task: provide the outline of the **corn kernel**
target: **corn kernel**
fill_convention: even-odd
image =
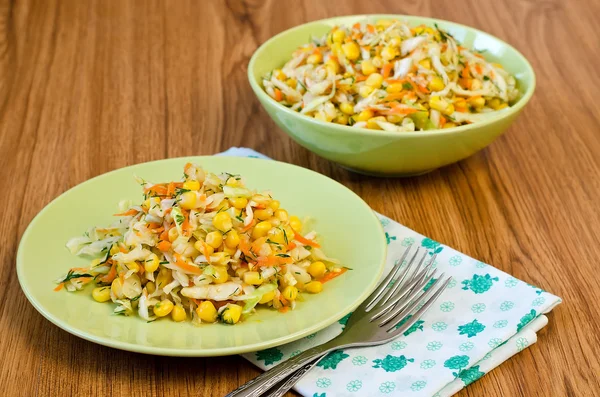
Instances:
[[[382,58],[379,56],[374,56],[372,59],[372,63],[376,68],[380,68],[382,67],[384,63]]]
[[[254,210],[254,217],[258,219],[260,221],[266,220],[272,217],[274,212],[271,208],[268,208],[264,209]]]
[[[154,283],[155,282],[150,281],[145,284],[146,291],[150,294],[151,294],[156,291],[156,287]]]
[[[374,117],[368,120],[367,123],[367,128],[372,129],[380,130],[381,128],[377,122],[380,121],[386,121],[385,117],[381,116],[377,116],[379,117]]]
[[[377,26],[385,29],[392,25],[394,22],[391,20],[378,20],[376,23]]]
[[[116,254],[120,252],[119,247],[117,244],[113,244],[110,249],[110,252],[109,252],[111,256]]]
[[[493,98],[486,101],[488,107],[489,107],[495,110],[500,106],[501,102],[499,98]]]
[[[110,300],[110,291],[111,289],[107,286],[103,287],[98,287],[93,289],[92,294],[93,299],[98,302],[106,302]]]
[[[263,295],[259,302],[260,304],[264,304],[269,302],[272,301],[275,296],[275,291],[273,290]]]
[[[314,116],[313,117],[318,120],[326,122],[328,122],[328,121],[324,113],[322,112],[316,112]]]
[[[146,258],[144,265],[146,271],[152,273],[158,269],[159,263],[159,259],[157,255],[153,253]]]
[[[319,278],[323,277],[326,271],[326,267],[324,263],[321,261],[317,261],[310,264],[307,270],[310,275],[314,278]]]
[[[381,52],[381,58],[385,61],[389,61],[395,58],[398,54],[397,50],[390,46],[385,46]]]
[[[353,61],[358,59],[360,55],[360,49],[358,45],[354,42],[350,42],[342,45],[342,49],[344,54],[348,60]]]
[[[197,197],[195,192],[191,191],[187,192],[185,192],[181,194],[179,198],[178,203],[181,208],[189,210],[192,209],[196,208],[197,202]]]
[[[252,237],[253,239],[257,239],[266,236],[268,232],[272,227],[272,224],[268,221],[262,221],[257,224],[254,228],[252,232]]]
[[[196,191],[200,189],[200,184],[198,181],[194,180],[190,180],[183,183],[183,189],[194,191]]]
[[[485,106],[485,100],[483,97],[479,96],[477,97],[471,97],[468,101],[473,107],[479,109]]]
[[[376,72],[377,70],[375,66],[373,64],[371,60],[364,60],[361,64],[361,69],[363,74],[365,75],[369,75]]]
[[[125,265],[127,271],[132,270],[136,271],[134,272],[139,272],[140,268],[140,266],[136,263],[138,262],[128,262],[123,264]]]
[[[338,56],[342,53],[343,53],[342,44],[340,43],[334,42],[331,46],[331,50],[333,54],[333,55]]]
[[[230,215],[226,212],[221,212],[217,214],[216,214],[213,219],[213,223],[214,227],[223,232],[225,232],[231,229],[233,225],[232,226],[232,221]]]
[[[142,208],[147,211],[148,211],[156,205],[159,205],[161,201],[161,199],[157,197],[151,197],[147,199],[142,203]]]
[[[456,124],[452,122],[447,122],[443,127],[444,129],[449,128],[457,127],[456,126]]]
[[[248,202],[248,201],[246,198],[238,197],[235,198],[230,198],[229,201],[233,207],[237,209],[241,209],[245,208]]]
[[[221,320],[225,323],[229,324],[233,324],[237,323],[240,319],[242,312],[242,307],[238,305],[234,304],[227,304],[223,310],[220,314]]]
[[[220,247],[223,241],[223,237],[221,233],[217,231],[213,231],[213,232],[208,233],[205,240],[206,243],[215,249]]]
[[[340,69],[339,63],[334,59],[332,57],[325,62],[325,65],[328,71],[330,71],[331,74],[338,74]]]
[[[179,234],[176,228],[174,227],[172,227],[168,232],[168,238],[170,242],[172,242],[179,237]]]
[[[157,277],[156,278],[156,287],[157,287],[161,289],[163,288],[172,281],[172,275],[170,270],[166,268],[161,268]]]
[[[359,95],[364,98],[368,97],[372,92],[373,92],[374,88],[367,85],[362,85],[359,89]]]
[[[209,301],[202,301],[196,309],[196,313],[202,322],[214,323],[217,319],[218,315],[217,311],[213,303]]]
[[[311,281],[305,285],[305,290],[310,293],[316,294],[321,292],[323,288],[323,284],[319,281]]]
[[[207,254],[211,256],[214,251],[214,248],[200,240],[199,240],[194,243],[194,248],[198,251],[203,254],[207,251]]]
[[[381,74],[377,73],[372,73],[367,79],[365,83],[366,85],[374,88],[378,88],[382,85],[383,81],[383,77]]]
[[[346,115],[342,114],[334,119],[334,122],[341,125],[347,125],[349,120],[349,117]]]
[[[113,281],[111,285],[111,291],[116,298],[118,299],[123,298],[123,291],[122,293],[123,284],[120,278],[118,277],[113,280]]]
[[[426,69],[431,69],[431,60],[428,58],[424,59],[419,62],[419,65]]]
[[[332,34],[332,41],[335,43],[342,43],[346,36],[345,31],[344,31],[340,29],[336,29]]]
[[[273,72],[273,76],[278,79],[283,81],[287,79],[287,77],[284,72],[280,69],[275,69]]]
[[[298,289],[294,286],[288,285],[283,291],[282,293],[283,297],[287,300],[292,301],[296,299],[298,294]]]
[[[433,109],[437,110],[446,115],[451,115],[454,111],[454,105],[450,104],[444,99],[443,99],[438,96],[431,96],[429,100],[429,106]]]
[[[285,84],[291,88],[295,89],[297,86],[297,80],[294,78],[290,78],[286,80]]]
[[[288,219],[288,212],[285,210],[283,209],[279,209],[275,211],[274,216],[282,222],[286,222]]]
[[[351,115],[354,114],[354,107],[352,103],[348,102],[344,102],[339,105],[340,111],[341,111],[347,115]]]
[[[243,275],[243,279],[245,283],[252,285],[259,285],[263,283],[263,281],[262,277],[260,273],[255,271],[248,271]]]
[[[300,219],[296,216],[291,216],[289,222],[290,225],[292,229],[293,229],[297,232],[301,232],[302,228],[302,223]]]
[[[361,111],[356,118],[357,121],[366,121],[374,116],[374,114],[372,110],[368,109]]]
[[[210,265],[205,268],[205,271],[209,271],[211,273],[212,281],[216,284],[221,284],[225,282],[229,279],[229,276],[227,272],[227,268],[223,266],[216,266]],[[219,254],[223,254],[222,252],[220,253],[216,253]]]
[[[270,208],[274,211],[276,211],[280,206],[280,202],[278,200],[274,200],[269,203],[269,208]]]
[[[475,91],[477,91],[481,89],[482,88],[482,84],[480,80],[476,79],[474,79],[471,81],[470,90]]]
[[[235,249],[239,244],[240,243],[240,239],[239,235],[235,230],[231,230],[231,231],[227,233],[225,240],[225,245],[231,249]]]
[[[391,83],[386,89],[387,92],[390,93],[397,93],[402,91],[403,89],[403,84],[401,83]]]
[[[177,322],[181,322],[185,320],[187,316],[185,310],[182,306],[178,305],[174,306],[171,312],[171,316],[173,321]]]
[[[174,308],[174,304],[169,300],[163,300],[155,305],[154,308],[154,314],[158,317],[164,317],[168,315],[173,309]]]
[[[401,123],[404,117],[400,115],[395,115],[394,114],[386,116],[386,119],[388,122],[396,124]]]
[[[389,41],[389,45],[393,47],[400,47],[402,39],[401,41],[400,37],[394,37]]]
[[[440,91],[444,89],[445,87],[444,80],[440,77],[436,76],[429,82],[428,87],[431,91]]]
[[[321,62],[322,62],[323,58],[320,52],[316,52],[312,54],[306,59],[306,62],[309,64],[315,65]]]
[[[272,241],[278,244],[282,245],[286,244],[284,235],[282,230],[278,228],[275,228],[270,230],[268,234],[268,238]]]

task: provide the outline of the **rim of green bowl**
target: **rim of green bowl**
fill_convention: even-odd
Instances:
[[[256,95],[262,100],[269,101],[277,106],[287,114],[294,118],[299,118],[307,123],[319,126],[329,126],[330,130],[341,134],[352,133],[357,135],[394,137],[395,138],[409,138],[417,136],[431,136],[451,134],[457,134],[489,125],[509,116],[518,114],[531,98],[535,90],[536,84],[536,75],[531,65],[525,56],[513,46],[498,38],[481,30],[458,23],[446,20],[413,15],[393,14],[357,14],[334,17],[318,20],[296,26],[279,33],[266,41],[257,48],[251,58],[248,65],[248,78],[251,86]],[[525,65],[525,73],[531,77],[531,83],[528,88],[514,105],[508,108],[498,116],[490,117],[483,121],[452,128],[410,132],[405,134],[401,133],[346,126],[318,120],[298,113],[280,104],[268,95],[254,78],[253,72],[256,61],[262,54],[268,44],[294,31],[310,25],[315,25],[337,21],[350,18],[390,18],[412,20],[418,19],[429,24],[440,22],[476,32],[494,39],[498,41],[515,52]]]

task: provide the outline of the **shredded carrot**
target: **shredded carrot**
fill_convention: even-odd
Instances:
[[[480,74],[484,73],[483,72],[482,68],[480,64],[476,64],[475,67],[475,71]]]
[[[185,271],[195,274],[202,274],[203,272],[201,269],[195,266],[189,264],[183,260],[182,261],[182,257],[178,254],[175,254],[176,264],[179,267]]]
[[[144,189],[145,193],[151,193],[158,196],[165,196],[167,193],[167,189],[164,185],[160,184],[155,184],[157,185],[154,185],[149,188]]]
[[[121,213],[113,214],[113,216],[132,216],[138,214],[139,211],[135,209],[131,209],[127,211]]]
[[[320,248],[320,245],[314,241],[307,239],[297,232],[292,228],[292,229],[294,232],[294,239],[302,243],[302,244],[311,246],[315,248]]]
[[[297,247],[297,245],[293,242],[289,242],[288,246],[287,244],[287,249],[288,251],[293,249]]]
[[[447,121],[445,117],[444,116],[440,116],[439,120],[441,128],[442,127],[446,124]]]
[[[369,33],[374,33],[375,31],[375,27],[373,25],[369,24],[366,25],[366,26]]]
[[[383,66],[382,71],[382,75],[384,79],[387,79],[391,73],[391,72],[393,68],[393,64],[391,63],[387,63]]]
[[[427,87],[419,85],[417,87],[419,91],[426,94],[430,93],[430,91]]]
[[[175,187],[173,182],[171,182],[168,184],[167,191],[166,195],[169,196],[173,196],[175,192]]]
[[[287,313],[289,310],[290,309],[289,306],[284,306],[277,310],[281,313]]]
[[[113,262],[111,267],[108,273],[104,276],[99,279],[102,282],[110,283],[111,282],[116,278],[116,273],[117,275],[116,268],[116,263]]]
[[[347,271],[349,269],[345,268],[342,268],[340,272],[330,272],[324,275],[319,281],[322,283],[324,283],[333,279],[341,275]]]
[[[155,222],[149,222],[147,225],[149,229],[156,229],[161,227],[162,225],[161,223]]]
[[[281,90],[277,88],[274,89],[275,99],[276,101],[281,102],[283,99],[283,94]]]
[[[402,114],[407,115],[418,112],[419,110],[412,108],[398,105],[393,107],[390,110],[381,112],[383,114],[389,115],[398,114]]]
[[[208,244],[203,241],[202,240],[203,253],[205,257],[207,262],[210,263],[210,253],[208,248]]]
[[[384,98],[385,101],[390,101],[402,99],[407,93],[408,92],[402,91],[401,92],[389,94],[385,97]]]
[[[367,80],[367,76],[361,75],[356,77],[355,76],[355,81],[358,82],[364,81]]]
[[[54,288],[54,291],[59,291],[64,287],[64,283],[60,283],[59,285],[58,283],[58,286]]]
[[[462,71],[461,72],[461,77],[464,79],[468,79],[469,77],[469,65],[470,64],[466,63]]]
[[[269,255],[271,256],[264,256],[258,257],[257,261],[257,265],[260,267],[265,266],[275,266],[279,265],[279,261],[277,257],[273,255]]]
[[[123,245],[119,245],[119,251],[122,253],[128,253],[128,251]]]
[[[159,235],[159,239],[164,241],[168,240],[168,230],[170,229],[165,228],[163,232]]]
[[[166,252],[171,248],[171,244],[169,241],[163,240],[159,242],[156,247],[162,252]]]
[[[351,27],[356,30],[360,29],[360,23],[356,22],[358,23],[356,23]]]
[[[253,219],[250,224],[249,224],[242,229],[242,232],[245,232],[249,230],[253,227],[256,222],[255,219]]]

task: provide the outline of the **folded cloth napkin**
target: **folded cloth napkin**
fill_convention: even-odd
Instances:
[[[420,320],[393,342],[375,347],[346,349],[329,354],[294,387],[303,396],[315,397],[400,395],[405,396],[450,396],[481,377],[509,358],[537,341],[536,332],[547,324],[548,320],[544,315],[561,302],[560,298],[517,279],[491,266],[460,253],[438,242],[417,233],[382,215],[377,214],[384,228],[388,246],[388,257],[385,273],[389,272],[406,247],[413,245],[425,248],[430,255],[438,254],[433,265],[453,278],[446,290]],[[289,344],[245,355],[246,359],[263,369],[268,369],[309,348],[326,342],[341,333],[349,315],[325,329]],[[232,148],[220,155],[268,158],[247,148]]]

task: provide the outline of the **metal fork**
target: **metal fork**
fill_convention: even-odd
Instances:
[[[440,275],[425,292],[424,288],[436,275],[437,271],[430,271],[435,255],[423,266],[427,256],[427,252],[417,261],[419,249],[413,254],[406,267],[402,270],[402,264],[412,247],[408,247],[388,275],[375,290],[351,315],[342,333],[327,343],[309,349],[262,374],[230,393],[225,397],[255,397],[261,395],[293,373],[298,372],[278,388],[275,393],[288,390],[326,354],[342,348],[372,346],[383,344],[389,342],[409,329],[425,312],[441,294],[450,280],[450,276],[442,282],[444,274]],[[417,306],[424,301],[423,305],[416,311]]]

